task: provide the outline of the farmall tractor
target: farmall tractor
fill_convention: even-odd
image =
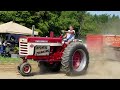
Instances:
[[[19,40],[19,54],[23,61],[18,67],[18,69],[19,73],[23,76],[29,76],[31,72],[32,69],[30,64],[26,61],[31,60],[33,60],[38,62],[38,67],[40,68],[40,72],[44,72],[45,70],[49,70],[55,72],[57,72],[61,70],[69,76],[74,75],[81,75],[86,73],[88,67],[89,61],[89,54],[86,48],[82,42],[82,41],[77,39],[73,40],[70,44],[67,45],[63,40],[62,35],[59,37],[54,37],[54,33],[52,32],[50,32],[50,37],[36,37],[32,36],[28,37],[20,37]]]

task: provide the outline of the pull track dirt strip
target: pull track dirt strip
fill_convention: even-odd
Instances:
[[[108,78],[113,79],[120,79],[120,62],[116,61],[114,61],[108,60],[102,57],[96,56],[97,57],[92,57],[90,58],[90,62],[88,70],[88,73],[85,75],[79,76],[69,77],[65,75],[66,74],[60,72],[58,73],[53,73],[49,72],[45,74],[40,74],[39,72],[39,68],[38,70],[37,64],[36,62],[32,62],[31,64],[33,68],[32,70],[33,76],[24,77],[20,75],[17,71],[17,68],[16,68],[19,63],[13,64],[15,63],[1,64],[0,65],[0,79],[110,79]]]

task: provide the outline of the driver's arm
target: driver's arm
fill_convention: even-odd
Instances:
[[[66,33],[74,34],[74,31],[63,31]]]
[[[67,37],[67,34],[66,34],[62,37],[65,38]]]

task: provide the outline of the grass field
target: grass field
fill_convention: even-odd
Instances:
[[[19,62],[22,60],[19,58],[14,58],[4,57],[0,56],[0,63],[6,63],[13,62],[11,63]]]
[[[22,59],[21,58],[17,58],[5,57],[0,56],[0,64],[3,63],[18,63],[22,62]],[[35,61],[31,60],[28,61],[32,63],[32,62],[36,62]]]

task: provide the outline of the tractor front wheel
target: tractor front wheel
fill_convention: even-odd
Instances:
[[[18,65],[17,68],[18,72],[21,73],[20,70],[20,66],[21,68],[22,63]]]
[[[62,60],[61,62],[63,71],[67,74],[66,75],[70,76],[73,75],[81,75],[86,73],[88,67],[89,61],[89,56],[88,52],[86,48],[83,44],[79,42],[74,42],[76,43],[70,43],[66,48],[63,53]]]
[[[30,64],[26,62],[21,64],[18,66],[18,72],[23,76],[29,76],[31,72],[31,68],[32,69]]]

